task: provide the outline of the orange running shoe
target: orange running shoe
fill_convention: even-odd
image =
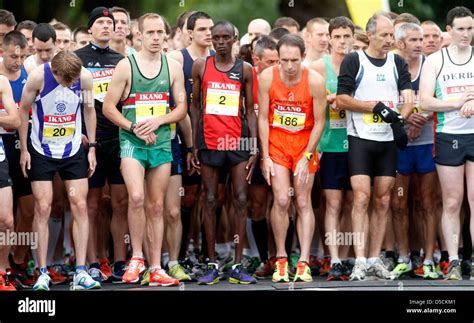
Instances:
[[[446,276],[448,275],[449,263],[449,261],[440,261],[436,269],[439,275]]]
[[[172,286],[178,286],[179,284],[179,280],[169,276],[164,270],[160,268],[161,269],[155,269],[150,273],[149,282],[149,286],[165,286],[163,287]]]
[[[112,277],[112,269],[110,263],[108,259],[103,259],[101,260],[100,261],[100,270],[107,278],[108,279]]]
[[[139,257],[132,257],[130,260],[126,270],[121,280],[125,283],[137,283],[139,280],[140,273],[141,273],[145,270],[144,259]]]
[[[9,280],[7,273],[4,272],[0,272],[0,291],[16,291],[16,289],[13,285]]]
[[[331,260],[328,256],[328,258],[324,258],[322,265],[320,269],[320,276],[323,276],[328,275],[329,272],[331,267]]]
[[[65,282],[66,282],[67,279],[68,278],[62,275],[53,268],[51,266],[48,270],[50,278],[51,278],[51,284],[55,285],[57,284],[61,284]]]

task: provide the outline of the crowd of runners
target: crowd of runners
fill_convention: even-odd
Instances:
[[[234,284],[253,284],[264,278],[276,283],[312,281],[316,275],[331,280],[399,279],[406,275],[428,279],[474,280],[471,258],[474,233],[474,153],[474,103],[473,14],[467,7],[454,7],[447,13],[445,25],[420,20],[411,14],[375,13],[364,26],[357,26],[347,17],[313,18],[303,27],[292,17],[279,17],[272,25],[264,19],[251,20],[246,31],[239,31],[229,20],[217,21],[203,11],[186,11],[179,16],[173,28],[159,13],[147,13],[132,21],[127,9],[98,7],[90,12],[87,25],[74,28],[61,22],[38,23],[28,20],[17,23],[13,13],[0,9],[0,235],[28,233],[37,239],[37,246],[0,244],[0,290],[49,290],[51,285],[69,282],[72,290],[100,289],[105,282],[170,287],[192,281],[209,286],[225,279]]]

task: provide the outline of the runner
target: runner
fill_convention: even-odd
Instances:
[[[106,117],[120,128],[120,146],[121,168],[129,194],[128,209],[128,219],[133,253],[126,271],[122,278],[125,283],[138,283],[140,273],[145,270],[142,246],[145,236],[147,240],[150,267],[149,286],[170,286],[179,284],[178,280],[167,275],[160,265],[163,233],[164,197],[170,179],[172,157],[170,124],[180,121],[186,116],[184,81],[179,64],[173,60],[168,60],[162,52],[162,46],[165,36],[165,24],[163,18],[157,14],[147,13],[139,18],[139,29],[142,36],[143,50],[121,61],[115,71],[105,99],[103,110]],[[171,90],[175,99],[176,107],[172,112],[169,108],[169,98]],[[122,101],[122,114],[115,106]],[[150,223],[146,231],[146,220]]]
[[[29,56],[34,55],[35,53],[32,36],[33,31],[37,24],[34,22],[30,20],[24,20],[17,25],[15,29],[23,34],[27,40],[28,46],[27,44],[27,48],[26,55]]]
[[[80,49],[84,47],[90,43],[91,39],[92,39],[91,34],[89,34],[87,26],[80,26],[73,30],[73,49],[76,50]]]
[[[262,72],[259,81],[259,135],[262,147],[262,172],[267,182],[272,188],[274,199],[271,215],[271,224],[274,234],[277,250],[276,268],[272,278],[273,282],[289,282],[288,256],[284,246],[289,223],[290,194],[294,192],[296,209],[298,214],[297,229],[301,250],[294,281],[312,281],[311,271],[308,263],[311,242],[314,230],[314,217],[311,200],[311,194],[315,173],[319,167],[316,148],[324,129],[325,107],[325,86],[322,77],[302,65],[305,51],[304,41],[301,37],[290,34],[282,37],[277,45],[280,64]],[[291,185],[293,179],[294,190]]]
[[[130,26],[130,16],[129,12],[125,9],[120,7],[113,7],[109,10],[112,12],[115,23],[115,28],[110,44],[111,48],[124,56],[127,56],[134,53],[135,51],[134,47],[129,47],[126,42],[126,37],[131,33]]]
[[[56,33],[56,47],[57,51],[67,50],[71,50],[72,44],[72,35],[71,30],[66,24],[59,22],[52,25],[52,26]]]
[[[357,242],[354,246],[356,262],[350,279],[364,280],[368,273],[382,279],[389,279],[389,273],[379,257],[384,238],[390,202],[390,194],[395,181],[397,157],[397,146],[403,148],[406,144],[407,138],[403,126],[403,118],[407,118],[413,108],[410,77],[405,61],[397,55],[390,52],[393,44],[393,25],[389,18],[381,14],[376,14],[369,19],[366,29],[370,42],[368,49],[348,54],[342,62],[339,74],[336,108],[347,110],[347,122],[349,171],[354,198],[352,214],[352,230]],[[371,196],[371,182],[372,178],[374,200],[369,224],[368,207]],[[399,90],[402,93],[404,104],[400,115],[397,111],[398,96]],[[370,248],[366,248],[368,238],[370,241]],[[368,262],[365,255],[369,256]]]
[[[441,30],[437,24],[431,21],[424,21],[421,25],[423,32],[423,55],[428,56],[433,53],[441,49],[441,45],[443,40],[441,36]]]
[[[14,30],[17,23],[13,14],[9,11],[4,9],[0,9],[0,41],[3,42],[3,39],[7,33]],[[0,55],[1,57],[1,53],[0,51]]]
[[[51,62],[52,58],[56,52],[55,42],[56,44],[56,35],[55,31],[52,26],[46,23],[39,23],[33,31],[32,37],[35,50],[35,54],[30,56],[25,60],[24,65],[27,72],[29,73],[39,65]]]
[[[270,24],[265,20],[260,18],[251,21],[248,26],[247,30],[248,36],[248,43],[251,43],[253,39],[261,35],[269,35],[271,28]]]
[[[348,153],[346,111],[338,109],[335,103],[337,88],[337,79],[343,59],[351,50],[354,39],[354,24],[346,17],[342,16],[331,19],[329,23],[329,43],[332,49],[331,53],[312,63],[310,67],[319,73],[325,79],[327,95],[327,102],[325,127],[317,150],[322,153],[320,174],[321,186],[324,192],[326,203],[325,226],[325,236],[336,237],[340,227],[341,218],[347,215],[343,213],[343,202],[351,204],[353,197],[350,185],[348,165]],[[328,243],[331,260],[331,267],[329,271],[327,280],[348,280],[350,274],[339,258],[339,247],[337,243]],[[337,238],[328,240],[336,242]]]
[[[446,29],[451,37],[451,43],[448,47],[428,56],[422,70],[420,88],[421,106],[426,110],[435,112],[435,161],[441,186],[443,203],[442,226],[449,255],[449,268],[445,279],[456,280],[462,279],[458,250],[460,227],[460,211],[464,196],[464,180],[467,184],[467,197],[469,202],[471,214],[474,214],[474,118],[470,118],[474,113],[474,76],[472,72],[474,70],[473,49],[471,45],[473,24],[472,12],[464,7],[455,7],[448,12],[447,17]],[[474,221],[471,221],[471,238],[474,234]],[[474,271],[471,266],[471,280],[474,280]],[[432,97],[435,92],[437,97]]]
[[[84,104],[84,120],[92,146],[95,141],[95,111],[92,104],[92,79],[89,72],[81,68],[81,61],[74,53],[63,51],[56,55],[50,63],[39,66],[28,77],[21,100],[21,126],[19,131],[21,144],[21,165],[24,175],[30,179],[35,200],[33,229],[39,234],[37,254],[40,274],[32,290],[49,290],[50,278],[46,264],[48,237],[48,223],[53,195],[53,180],[55,173],[59,172],[68,192],[74,191],[74,194],[67,194],[75,224],[74,239],[77,266],[73,282],[74,290],[101,288],[100,283],[96,282],[89,276],[85,264],[88,230],[88,223],[86,202],[87,192],[87,177],[92,175],[95,170],[95,148],[90,146],[87,158],[81,142],[82,120],[80,105]],[[33,122],[31,134],[28,139],[28,116],[31,104],[33,105],[32,116]]]
[[[250,65],[234,57],[232,49],[235,40],[235,28],[229,21],[221,21],[212,27],[212,43],[217,55],[198,59],[193,65],[192,73],[193,77],[192,115],[194,152],[192,163],[196,168],[200,168],[202,177],[204,193],[203,216],[209,259],[207,270],[204,275],[197,280],[199,284],[214,284],[219,281],[218,268],[215,255],[216,215],[219,176],[220,168],[230,167],[235,221],[233,227],[238,238],[236,243],[234,262],[229,274],[229,283],[246,284],[256,283],[255,279],[244,272],[241,263],[247,216],[247,210],[248,182],[251,178],[256,158],[256,120],[254,110],[254,102],[252,93],[253,75]]]
[[[307,52],[303,62],[304,67],[309,67],[311,63],[323,57],[328,52],[329,38],[328,28],[329,24],[325,19],[321,18],[313,18],[307,22],[306,26],[306,30]]]
[[[394,189],[392,193],[392,221],[399,254],[398,263],[392,272],[392,278],[397,279],[413,270],[417,269],[409,257],[409,206],[408,199],[415,196],[415,192],[420,194],[413,202],[414,204],[419,197],[420,203],[419,213],[413,215],[418,223],[420,215],[424,229],[424,261],[421,276],[426,279],[437,279],[438,275],[435,270],[433,259],[434,244],[436,237],[437,225],[433,198],[436,185],[436,170],[432,154],[433,148],[433,130],[432,113],[426,113],[420,109],[418,92],[420,73],[425,59],[422,55],[423,39],[423,29],[415,23],[405,23],[400,25],[395,34],[395,38],[400,56],[406,60],[410,74],[414,77],[411,82],[412,88],[415,92],[415,109],[406,121],[409,126],[408,133],[409,142],[406,150],[398,152],[398,163]],[[419,188],[409,192],[411,180],[413,188]]]
[[[112,282],[121,282],[125,270],[126,252],[126,246],[124,236],[128,233],[127,224],[127,190],[120,170],[119,141],[119,129],[103,115],[102,108],[105,95],[109,89],[109,85],[116,66],[124,56],[112,50],[109,46],[115,22],[111,11],[104,7],[97,7],[90,12],[88,26],[92,39],[88,45],[75,52],[82,61],[83,66],[92,73],[94,85],[94,102],[97,119],[97,170],[89,180],[89,191],[87,201],[90,228],[89,233],[88,248],[89,274],[98,281],[106,280],[112,277]],[[114,263],[112,269],[108,259],[98,259],[97,228],[100,201],[102,197],[102,191],[107,181],[110,188],[112,210],[111,231],[114,243]],[[88,138],[83,135],[83,139],[87,144]]]

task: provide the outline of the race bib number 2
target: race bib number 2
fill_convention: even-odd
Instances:
[[[238,116],[239,112],[240,100],[240,90],[228,90],[216,89],[208,88],[206,96],[206,114],[220,115],[225,116]]]

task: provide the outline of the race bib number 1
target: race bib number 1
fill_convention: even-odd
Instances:
[[[167,114],[167,110],[169,105],[169,100],[168,93],[164,92],[158,93],[137,93],[135,99],[135,115],[137,123],[149,119],[153,117],[161,116]]]

